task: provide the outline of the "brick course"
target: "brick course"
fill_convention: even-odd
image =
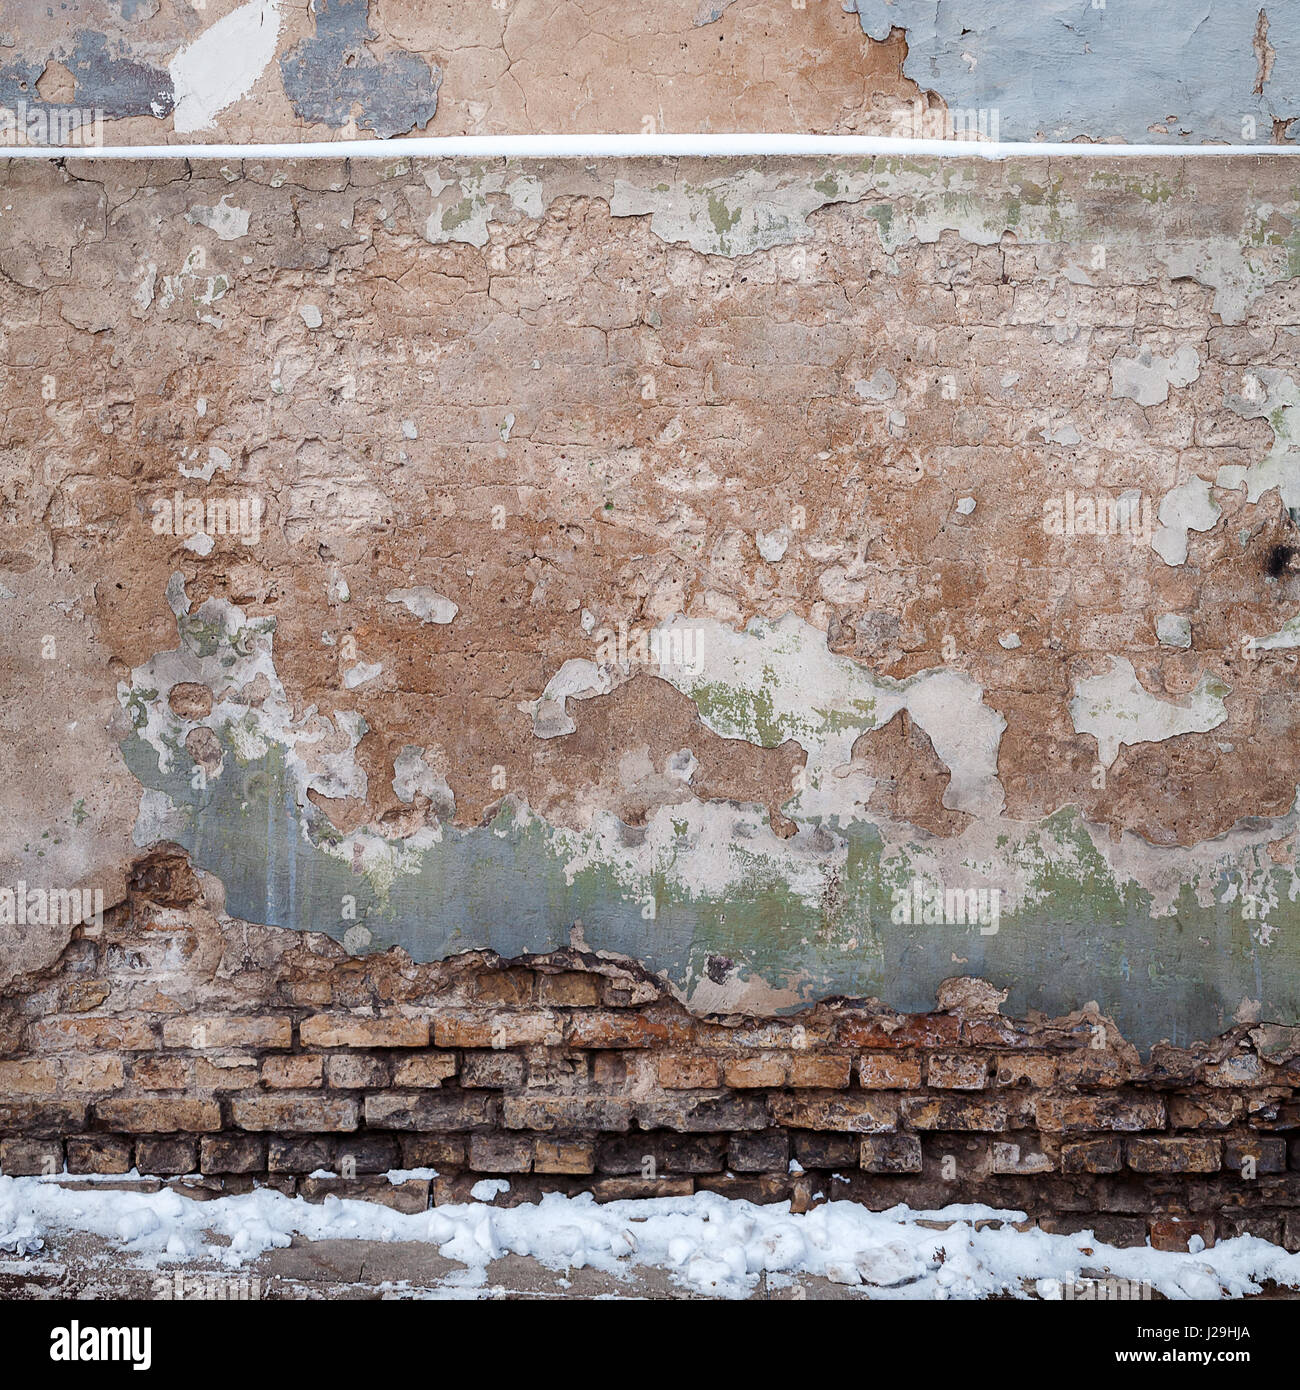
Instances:
[[[108,916],[102,940],[77,940],[78,954],[99,953],[106,990],[91,1012],[71,1019],[38,1014],[63,966],[4,1001],[0,1023],[19,1043],[0,1064],[0,1172],[120,1175],[135,1167],[160,1179],[237,1191],[262,1182],[318,1200],[333,1193],[382,1200],[406,1210],[466,1198],[478,1176],[511,1174],[509,1201],[531,1200],[548,1190],[593,1192],[598,1200],[707,1190],[800,1207],[838,1195],[878,1207],[976,1202],[1022,1209],[1047,1229],[1093,1229],[1100,1238],[1166,1245],[1260,1231],[1300,1248],[1300,1102],[1290,1061],[1300,1053],[1300,1029],[1259,1052],[1249,1024],[1193,1049],[1158,1048],[1145,1066],[1104,1021],[1090,1015],[1030,1025],[981,1008],[901,1015],[873,1002],[828,1000],[791,1019],[696,1018],[637,964],[573,950],[506,962],[481,951],[418,967],[397,952],[343,962],[296,936],[274,1000],[235,996],[222,1013],[216,986],[144,996],[129,971],[110,968],[143,932],[155,946],[167,929],[146,898]],[[439,1176],[386,1187],[378,1175],[392,1168],[433,1168]]]

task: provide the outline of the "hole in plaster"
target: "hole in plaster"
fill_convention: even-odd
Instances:
[[[1283,576],[1288,570],[1297,553],[1296,549],[1291,546],[1278,544],[1272,547],[1269,553],[1267,561],[1267,572],[1270,577],[1275,579]]]

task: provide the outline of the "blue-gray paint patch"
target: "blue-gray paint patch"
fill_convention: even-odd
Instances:
[[[1273,139],[1273,121],[1300,117],[1300,0],[1144,0],[947,0],[845,0],[844,9],[858,14],[865,34],[878,41],[887,38],[891,28],[906,29],[908,47],[903,73],[921,87],[937,91],[951,108],[997,110],[1001,140],[1118,138],[1135,143],[1216,141],[1265,144]],[[1256,50],[1261,11],[1267,16],[1267,34]],[[1150,129],[1167,123],[1167,133]]]
[[[0,67],[0,106],[13,110],[23,107],[42,113],[47,120],[75,112],[100,111],[105,119],[139,116],[165,117],[173,108],[173,87],[170,74],[129,57],[120,41],[112,48],[104,35],[84,30],[77,33],[71,51],[34,59],[21,58]],[[43,102],[36,86],[50,60],[64,61],[75,81],[74,99],[69,103]]]
[[[358,125],[383,139],[425,126],[435,116],[442,71],[416,54],[402,51],[377,60],[365,45],[377,36],[367,23],[368,0],[318,0],[315,37],[304,39],[279,59],[284,89],[296,113],[305,120],[339,129],[348,123],[355,105],[360,111]]]
[[[689,994],[722,956],[733,963],[738,978],[757,978],[798,998],[780,1013],[831,995],[877,997],[908,1011],[930,1008],[939,982],[957,973],[980,976],[1009,991],[1008,1013],[1059,1016],[1097,999],[1128,1038],[1143,1049],[1164,1038],[1181,1046],[1223,1031],[1243,997],[1258,999],[1263,1019],[1293,1022],[1300,1014],[1300,975],[1292,956],[1271,958],[1266,972],[1251,927],[1233,907],[1232,874],[1223,873],[1211,908],[1201,908],[1186,888],[1177,913],[1153,917],[1145,894],[1085,891],[1056,874],[1036,902],[991,936],[974,925],[890,925],[892,878],[879,875],[883,842],[877,828],[863,821],[848,827],[849,865],[833,901],[809,909],[760,871],[721,899],[664,893],[652,921],[607,866],[593,865],[572,876],[547,845],[545,822],[503,811],[487,826],[465,829],[444,825],[441,838],[383,887],[324,845],[347,841],[310,802],[299,806],[278,744],[256,759],[241,760],[223,737],[224,771],[198,791],[181,763],[162,773],[155,749],[134,735],[121,744],[126,764],[144,787],[166,799],[166,833],[223,883],[227,912],[244,920],[326,933],[361,951],[401,946],[419,962],[482,947],[508,957],[566,947],[576,921],[588,947],[632,957]],[[1078,820],[1065,812],[1054,819],[1057,833],[1075,833]],[[357,925],[365,928],[364,947],[350,934]]]

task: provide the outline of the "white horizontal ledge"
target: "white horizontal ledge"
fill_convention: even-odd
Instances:
[[[1221,145],[1050,143],[792,134],[626,134],[540,135],[416,138],[330,142],[105,146],[0,146],[0,159],[196,160],[476,159],[546,159],[807,156],[912,156],[998,160],[1051,157],[1098,159],[1174,159],[1210,157],[1274,157],[1300,154],[1300,146],[1271,144]]]

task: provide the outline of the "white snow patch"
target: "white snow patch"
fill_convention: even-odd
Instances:
[[[1264,1280],[1300,1286],[1300,1256],[1248,1235],[1191,1253],[1108,1247],[1086,1230],[1070,1236],[1014,1227],[1025,1214],[966,1204],[923,1213],[901,1206],[879,1213],[847,1200],[831,1201],[795,1215],[787,1202],[761,1205],[711,1194],[596,1204],[591,1195],[548,1194],[539,1202],[501,1209],[479,1200],[404,1214],[378,1204],[332,1197],[317,1205],[266,1188],[198,1203],[168,1188],[148,1193],[84,1186],[68,1191],[52,1178],[0,1178],[0,1247],[23,1256],[38,1253],[51,1233],[84,1232],[110,1240],[148,1269],[201,1257],[237,1269],[271,1248],[285,1248],[296,1238],[427,1242],[471,1272],[456,1277],[457,1292],[486,1287],[488,1265],[506,1254],[529,1255],[549,1269],[591,1268],[626,1278],[637,1268],[664,1268],[680,1288],[721,1297],[745,1298],[763,1278],[821,1277],[869,1291],[873,1298],[923,1301],[998,1297],[1060,1299],[1064,1284],[1101,1276],[1146,1283],[1170,1300],[1219,1299],[1258,1293]],[[472,1189],[487,1198],[509,1187],[504,1180],[488,1178]]]

